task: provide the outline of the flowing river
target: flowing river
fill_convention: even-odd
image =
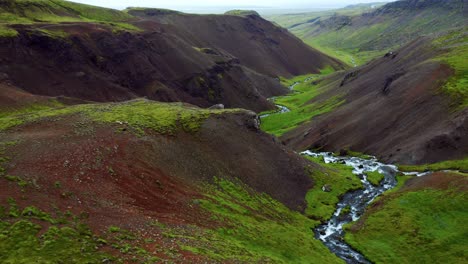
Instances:
[[[334,253],[348,263],[370,263],[364,256],[351,248],[344,240],[344,235],[343,226],[348,223],[359,219],[364,212],[366,207],[377,197],[386,191],[395,187],[397,183],[396,176],[399,172],[398,168],[394,165],[385,164],[378,162],[376,158],[369,159],[365,159],[354,157],[338,157],[329,152],[314,153],[310,151],[306,151],[301,154],[316,157],[323,157],[325,163],[339,163],[344,164],[353,168],[353,173],[360,178],[363,185],[363,189],[352,191],[345,194],[337,205],[336,210],[331,218],[326,223],[319,226],[315,229],[315,236],[320,240]],[[377,171],[384,175],[384,179],[380,182],[378,186],[374,186],[368,181],[365,173]],[[407,175],[423,176],[428,173],[403,173]]]
[[[395,187],[397,184],[396,176],[400,172],[395,165],[381,163],[374,157],[370,159],[364,159],[356,157],[342,157],[336,156],[329,152],[319,152],[305,151],[300,154],[315,157],[323,157],[325,163],[339,163],[344,164],[353,168],[352,173],[358,176],[361,180],[363,188],[344,194],[339,202],[333,215],[327,222],[317,227],[314,231],[316,238],[320,240],[335,254],[347,263],[352,264],[361,263],[366,264],[371,263],[361,254],[349,246],[344,240],[344,233],[343,226],[348,223],[358,220],[362,215],[369,204],[376,198],[383,193]],[[384,177],[377,187],[369,182],[365,173],[376,171],[380,172]],[[261,114],[260,119],[273,114],[279,114],[289,112],[289,108],[279,105],[275,105],[279,108],[276,112],[262,115]],[[405,175],[423,176],[431,172],[420,173],[416,172],[406,172]],[[295,86],[301,83],[297,82],[288,87],[292,92]],[[311,80],[313,78],[307,78],[304,82]]]

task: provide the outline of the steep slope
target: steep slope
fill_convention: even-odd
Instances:
[[[153,9],[128,9],[129,14],[160,23],[172,25],[176,27],[181,38],[197,47],[218,50],[230,54],[239,59],[242,64],[260,73],[270,76],[283,76],[288,77],[313,72],[317,73],[321,69],[330,66],[340,70],[340,63],[316,51],[309,48],[286,30],[276,26],[254,13],[228,13],[224,15],[193,15],[174,12],[165,12],[161,13]]]
[[[319,241],[314,239],[309,229],[319,223],[299,213],[306,208],[305,196],[308,190],[313,187],[312,175],[323,177],[328,170],[307,161],[278,143],[270,136],[259,131],[255,113],[241,109],[223,110],[206,110],[180,103],[158,103],[142,99],[123,103],[89,104],[66,107],[62,106],[28,112],[16,112],[0,115],[0,228],[5,239],[0,242],[0,254],[3,259],[28,262],[36,258],[73,263],[127,262],[131,259],[153,263],[158,259],[196,263],[211,261],[246,262],[255,260],[282,263],[291,261],[304,263],[311,260],[330,263],[340,263]],[[32,248],[35,254],[20,254]],[[289,242],[282,245],[277,244],[278,239]],[[30,244],[15,243],[25,239]]]
[[[458,30],[442,36],[430,38],[426,37],[417,39],[404,47],[366,65],[345,73],[338,73],[321,80],[311,80],[307,89],[314,93],[312,97],[300,107],[319,107],[333,98],[339,98],[345,102],[331,112],[314,118],[282,136],[283,140],[289,145],[297,149],[316,148],[323,148],[334,151],[349,149],[374,154],[386,161],[404,163],[414,163],[433,162],[450,159],[463,159],[468,152],[467,132],[468,126],[466,77],[467,39],[466,30]]]
[[[464,0],[450,0],[446,1],[430,0],[402,0],[389,3],[377,9],[370,9],[361,14],[356,15],[337,12],[331,17],[324,16],[316,17],[312,20],[290,26],[289,30],[298,36],[311,46],[341,58],[345,61],[349,61],[349,56],[353,56],[356,63],[361,64],[386,53],[387,51],[396,49],[422,35],[443,31],[455,27],[467,25],[468,9]]]
[[[182,101],[205,107],[221,102],[228,107],[242,107],[257,111],[274,108],[265,98],[288,92],[274,78],[316,71],[327,66],[338,69],[342,67],[339,63],[307,47],[298,39],[258,17],[223,16],[163,15],[164,20],[170,17],[170,21],[158,21],[135,17],[123,12],[61,1],[9,1],[1,4],[3,21],[0,54],[2,61],[0,72],[6,74],[14,85],[32,94],[52,96],[64,96],[93,101],[121,101],[143,96],[160,101]],[[255,52],[243,52],[232,48],[234,44],[258,51],[264,50],[262,58],[254,56]],[[230,26],[229,31],[219,36],[219,28],[222,24]],[[198,30],[186,28],[185,23],[199,28],[198,36],[191,33]],[[223,39],[217,42],[213,41],[212,36]]]

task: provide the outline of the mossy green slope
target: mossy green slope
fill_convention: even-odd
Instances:
[[[0,36],[7,37],[13,37],[17,35],[17,31],[8,25],[17,24],[51,23],[74,22],[87,22],[107,24],[116,31],[125,30],[138,31],[138,28],[128,23],[133,17],[127,13],[117,10],[60,0],[7,0],[0,3]]]
[[[5,23],[20,23],[53,22],[66,22],[89,21],[116,22],[121,22],[130,20],[133,17],[126,13],[116,10],[77,3],[61,0],[7,0],[0,4],[0,22]]]
[[[207,118],[213,115],[225,113],[236,113],[244,110],[237,109],[215,110],[208,110],[186,105],[182,103],[163,103],[140,99],[132,101],[121,103],[91,104],[52,108],[45,106],[35,106],[34,109],[42,109],[39,111],[32,111],[25,109],[16,111],[9,114],[7,112],[0,116],[0,131],[19,125],[45,118],[62,117],[69,115],[78,114],[97,122],[119,124],[128,124],[133,131],[139,134],[144,133],[147,129],[164,134],[172,134],[178,131],[195,132]]]
[[[225,261],[256,263],[344,263],[334,255],[318,240],[314,238],[312,230],[319,222],[314,221],[299,213],[291,210],[265,194],[257,194],[239,181],[218,180],[216,184],[207,186],[207,199],[198,200],[202,207],[213,215],[212,218],[224,223],[223,227],[212,230],[205,230],[200,237],[191,238],[201,242],[198,246],[183,246],[184,249],[207,256],[214,260]]]
[[[452,105],[457,109],[462,109],[468,107],[468,31],[468,27],[464,27],[464,28],[453,30],[439,37],[434,39],[433,43],[434,47],[443,51],[443,54],[434,59],[446,63],[456,72],[445,84],[442,89],[442,91],[450,96],[452,100]]]
[[[62,215],[58,218],[54,218],[35,207],[29,207],[22,210],[17,206],[14,200],[9,199],[9,208],[0,206],[0,257],[3,263],[98,263],[115,258],[98,250],[103,245],[95,235],[84,225],[76,217],[74,220],[71,214]]]
[[[399,166],[400,170],[409,172],[414,171],[422,172],[427,171],[432,171],[451,170],[455,170],[468,171],[468,156],[467,158],[458,160],[449,160],[436,163],[420,165],[401,165]]]
[[[363,216],[364,220],[347,227],[345,239],[350,244],[361,252],[370,260],[375,263],[466,263],[468,256],[466,249],[468,241],[468,231],[465,221],[468,216],[466,206],[468,199],[465,191],[460,190],[455,181],[448,189],[426,188],[406,191],[402,190],[392,192],[376,202],[379,206],[374,206]],[[458,177],[467,177],[459,175]]]

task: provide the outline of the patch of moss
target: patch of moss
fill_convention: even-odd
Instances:
[[[110,123],[130,126],[135,133],[142,134],[147,129],[163,134],[172,134],[178,131],[196,132],[207,118],[213,115],[238,112],[243,110],[235,109],[209,110],[188,106],[181,103],[163,103],[145,100],[135,100],[123,103],[91,104],[80,105],[65,107],[60,107],[52,109],[31,112],[27,111],[27,114],[15,114],[4,116],[0,116],[0,131],[22,124],[45,118],[55,118],[75,114],[80,114],[94,121],[99,122]]]
[[[335,164],[331,163],[327,164],[323,161],[323,157],[317,158],[308,156],[304,156],[308,159],[321,165],[326,170],[322,171],[313,171],[311,175],[314,181],[314,187],[310,190],[308,192],[306,196],[307,206],[305,213],[308,217],[322,221],[328,220],[336,209],[336,205],[339,201],[341,196],[350,191],[363,188],[362,183],[358,177],[352,173],[353,168],[342,164]],[[325,191],[322,189],[325,185],[329,185],[330,191]]]
[[[399,165],[399,169],[402,171],[411,172],[437,171],[448,170],[455,170],[468,171],[468,157],[465,158],[460,160],[451,160],[439,162],[438,163],[419,165]]]
[[[325,101],[321,102],[300,105],[294,108],[290,108],[290,112],[283,113],[276,115],[272,115],[262,118],[261,127],[264,131],[272,134],[276,136],[280,136],[315,117],[332,111],[344,103],[346,101],[337,95]],[[275,101],[278,104],[288,107],[292,98],[299,98],[299,96],[292,96],[288,98],[279,98]],[[300,100],[304,100],[303,96]]]
[[[454,76],[449,79],[442,87],[442,91],[451,97],[452,105],[456,110],[461,110],[468,107],[468,64],[466,63],[468,60],[468,35],[467,31],[468,27],[467,27],[453,31],[433,40],[433,45],[440,50],[445,51],[434,60],[441,61],[447,63],[455,72]]]
[[[285,96],[275,97],[274,103],[287,107],[291,111],[286,113],[276,114],[272,114],[262,118],[261,127],[264,131],[275,135],[280,136],[315,117],[332,111],[344,103],[346,101],[339,95],[335,96],[323,101],[311,102],[316,97],[326,91],[329,84],[323,81],[323,77],[334,72],[333,67],[327,67],[322,70],[320,74],[311,74],[298,76],[289,80],[280,77],[281,84],[289,86],[298,83],[294,88],[294,93]],[[264,112],[259,115],[267,114],[269,112]]]
[[[27,207],[20,213],[19,209],[14,202],[10,201],[10,214],[0,214],[0,255],[3,263],[36,263],[40,260],[43,263],[100,263],[107,260],[111,260],[115,258],[105,253],[99,251],[100,246],[96,238],[87,232],[83,232],[71,224],[66,226],[56,226],[57,221],[44,212],[34,207]],[[54,225],[49,226],[43,223],[44,221]],[[30,219],[37,219],[34,222]]]
[[[183,244],[182,248],[218,261],[237,262],[298,263],[342,263],[342,261],[334,255],[319,241],[314,238],[312,228],[319,223],[309,219],[300,213],[292,211],[266,194],[257,194],[242,183],[218,179],[215,186],[211,185],[207,187],[207,199],[199,200],[200,205],[218,219],[225,226],[212,230],[205,230],[192,239],[197,240],[198,244]]]
[[[61,0],[9,0],[0,7],[0,23],[7,24],[30,24],[44,22],[51,23],[74,22],[86,22],[103,23],[109,25],[116,31],[126,30],[127,31],[135,31],[140,29],[128,23],[133,17],[127,13],[113,9],[105,8]]]
[[[384,175],[378,172],[378,171],[375,171],[371,172],[366,172],[367,178],[367,179],[372,185],[377,186],[378,186],[383,179],[384,179]]]
[[[14,37],[18,35],[18,32],[15,30],[9,27],[4,25],[0,25],[0,37]]]
[[[48,110],[64,106],[62,103],[55,99],[51,99],[46,101],[38,103],[34,103],[26,105],[24,105],[20,107],[10,108],[0,107],[0,118],[13,115],[20,115],[35,112],[44,110]]]
[[[360,152],[354,151],[347,149],[344,151],[345,156],[353,157],[357,157],[359,158],[368,160],[374,158],[373,156]]]

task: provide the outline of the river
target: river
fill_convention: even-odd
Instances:
[[[352,264],[360,263],[365,264],[370,264],[371,262],[344,241],[344,233],[343,226],[348,223],[358,220],[363,214],[367,206],[374,200],[383,193],[393,188],[397,185],[396,175],[400,172],[395,165],[381,163],[374,157],[366,159],[355,157],[340,157],[328,152],[313,152],[308,150],[301,153],[302,155],[306,155],[314,157],[322,157],[325,163],[337,163],[344,164],[353,168],[353,174],[360,178],[364,188],[349,192],[343,195],[340,201],[336,206],[336,210],[331,218],[323,224],[317,227],[314,231],[316,238],[320,240],[335,254],[347,263]],[[369,182],[365,173],[377,171],[385,176],[378,186],[375,186]],[[278,108],[277,112],[261,115],[260,119],[273,114],[278,114],[285,113],[290,111],[286,106],[276,105]],[[405,175],[423,176],[430,172],[421,173],[416,172],[406,172]],[[292,91],[300,82],[296,82],[288,88]],[[304,82],[311,80],[311,78],[307,78]],[[275,97],[270,99],[274,101]]]
[[[344,233],[343,226],[348,223],[358,220],[362,215],[369,204],[376,198],[383,193],[395,187],[397,184],[396,176],[399,172],[398,168],[394,165],[386,164],[378,162],[376,158],[366,159],[355,157],[338,157],[329,152],[323,152],[317,153],[310,151],[305,151],[300,154],[316,157],[323,157],[325,163],[339,163],[344,164],[353,168],[353,173],[360,178],[363,185],[363,189],[352,191],[345,194],[337,205],[333,216],[325,223],[319,226],[314,230],[316,238],[320,240],[335,254],[344,260],[348,263],[370,263],[364,256],[350,247],[344,240]],[[378,186],[374,186],[368,181],[365,173],[377,171],[384,175],[384,179],[380,182]],[[429,172],[423,173],[412,172],[403,174],[409,175],[422,176]]]

